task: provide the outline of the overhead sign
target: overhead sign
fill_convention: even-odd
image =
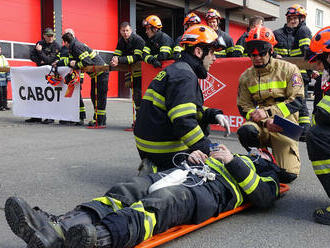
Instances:
[[[13,114],[17,116],[43,118],[59,120],[79,121],[79,100],[80,86],[76,85],[71,97],[65,97],[68,86],[62,82],[56,86],[50,85],[44,77],[50,72],[51,66],[33,67],[24,66],[26,67],[11,67],[10,71],[11,75],[13,103]],[[63,78],[71,69],[67,67],[59,67],[58,71]]]

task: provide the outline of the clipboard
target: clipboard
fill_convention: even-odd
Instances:
[[[283,131],[279,133],[299,142],[299,139],[304,129],[295,123],[285,118],[283,118],[277,115],[274,116],[274,121],[273,123],[281,127],[282,127]]]

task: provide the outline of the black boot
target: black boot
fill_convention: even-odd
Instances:
[[[23,199],[16,197],[11,197],[6,200],[5,206],[5,214],[7,222],[14,233],[28,244],[27,248],[59,248],[63,246],[64,240],[64,235],[60,225],[54,222],[49,221],[45,216],[46,215],[41,214],[36,210],[31,208]]]
[[[107,228],[103,224],[99,224],[95,226],[91,224],[78,224],[78,225],[71,227],[68,231],[65,236],[65,242],[64,247],[69,248],[95,248],[93,247],[102,248],[111,248],[111,234]]]

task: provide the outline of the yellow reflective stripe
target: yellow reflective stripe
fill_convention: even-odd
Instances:
[[[308,38],[303,38],[305,39],[300,39],[299,42],[299,47],[304,45],[308,45],[309,47],[311,40]]]
[[[88,51],[86,51],[82,53],[79,55],[79,60],[82,60],[89,56],[89,55]]]
[[[106,115],[106,110],[102,110],[98,109],[96,113],[96,115]]]
[[[78,67],[80,68],[84,67],[82,62],[80,60],[77,64]]]
[[[105,196],[103,197],[95,198],[92,200],[102,202],[104,204],[112,207],[112,208],[115,212],[123,208],[121,201],[118,200],[110,197]]]
[[[198,121],[202,120],[203,116],[203,113],[201,111],[197,111],[197,115],[196,116],[197,120],[200,120]]]
[[[253,170],[256,171],[255,165],[254,164],[250,158],[246,156],[242,155],[244,156],[241,156],[237,154],[234,154],[239,157],[240,157],[247,166]]]
[[[93,50],[89,55],[92,60],[97,54],[96,51]]]
[[[239,189],[239,186],[236,181],[230,174],[225,167],[221,162],[211,157],[210,157],[204,162],[208,165],[213,169],[219,173],[229,184],[233,190],[236,196],[236,202],[234,208],[238,207],[239,206],[243,203],[243,198],[242,194]]]
[[[275,89],[286,88],[287,86],[287,82],[285,81],[272,81],[270,82],[262,83],[258,84],[248,87],[249,92],[253,94],[254,93],[258,92],[259,90],[262,91],[266,91],[270,89]]]
[[[184,104],[180,104],[176,106],[169,110],[168,115],[169,119],[170,117],[171,122],[174,122],[174,119],[187,115],[194,114],[196,114],[196,105],[193,103],[186,103]]]
[[[129,207],[135,210],[144,214],[144,223],[145,233],[144,240],[146,240],[152,237],[155,225],[156,225],[156,217],[154,213],[146,211],[144,208],[143,204],[140,200],[139,202],[134,203]]]
[[[322,160],[316,161],[312,161],[313,169],[316,175],[330,174],[330,159],[326,160]]]
[[[145,46],[143,49],[143,52],[145,52],[149,54],[150,54],[151,50],[149,47]]]
[[[316,105],[319,107],[323,109],[329,113],[330,113],[330,96],[326,95],[322,98],[322,100]]]
[[[189,147],[184,144],[181,140],[177,141],[161,141],[157,142],[153,141],[148,141],[135,136],[136,144],[137,147],[141,150],[146,152],[155,153],[169,153],[183,151],[189,149]]]
[[[175,52],[179,52],[183,51],[183,48],[180,46],[178,45],[174,47],[173,51]]]
[[[161,46],[160,48],[160,52],[165,52],[171,54],[172,52],[172,48],[168,46]]]
[[[121,56],[123,52],[120,50],[116,49],[114,53],[114,55]]]
[[[281,55],[288,55],[289,53],[289,51],[288,50],[283,48],[283,49],[278,48],[274,48],[274,51]]]
[[[247,178],[241,182],[239,183],[240,187],[244,190],[245,193],[249,195],[250,194],[255,190],[258,185],[260,180],[260,176],[259,176],[251,169],[250,168],[250,172]]]
[[[224,56],[226,56],[226,50],[223,50],[219,52],[214,52],[215,55]]]
[[[234,47],[230,47],[226,49],[226,53],[230,53],[234,51],[236,49]]]
[[[312,120],[311,124],[312,126],[316,125],[315,116],[316,115],[312,114]]]
[[[299,119],[299,123],[306,123],[310,124],[311,123],[310,120],[309,116],[300,116]]]
[[[127,56],[128,64],[132,64],[134,61],[133,56]]]
[[[85,112],[86,108],[85,110],[85,107],[80,107],[80,112]]]
[[[289,116],[291,114],[289,110],[284,102],[283,102],[276,104],[278,108],[279,108],[283,115],[285,117]]]
[[[204,134],[202,130],[198,124],[197,126],[181,138],[181,139],[187,146],[191,146],[196,143],[204,137]]]
[[[148,100],[152,102],[153,104],[161,109],[166,111],[165,101],[165,97],[164,97],[152,89],[147,89],[144,96],[143,97],[144,100]]]
[[[234,50],[239,51],[242,53],[244,52],[244,47],[240,45],[235,45]]]
[[[307,73],[307,70],[300,70],[300,73]]]
[[[140,57],[143,53],[142,50],[138,49],[135,49],[134,52],[135,55],[140,55]]]
[[[154,57],[151,55],[147,55],[144,60],[144,62],[148,63],[148,60],[150,57]]]
[[[142,72],[140,71],[138,72],[133,72],[133,77],[141,77],[142,76]]]
[[[248,111],[246,115],[246,120],[249,120],[250,118],[250,114],[257,109],[252,109]]]
[[[299,47],[298,49],[294,49],[290,51],[289,55],[292,56],[297,56],[302,54],[301,50]]]

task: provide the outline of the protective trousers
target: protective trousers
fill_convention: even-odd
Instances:
[[[95,78],[91,77],[91,98],[94,108],[94,114],[93,119],[98,121],[98,125],[106,125],[106,106],[107,100],[108,84],[109,72],[104,72],[97,76],[97,86],[95,90]]]
[[[7,106],[7,86],[0,86],[0,108],[2,107],[6,108]]]
[[[307,149],[309,158],[312,162],[314,172],[320,181],[329,198],[330,198],[330,151],[329,147],[330,137],[330,128],[325,126],[316,125],[312,127],[307,135]]]
[[[115,185],[106,193],[104,197],[96,198],[92,202],[82,205],[92,208],[101,202],[104,206],[112,209],[114,211],[102,210],[97,212],[109,213],[105,214],[100,213],[101,223],[107,227],[111,234],[112,243],[111,247],[133,247],[143,241],[151,237],[155,234],[163,232],[169,228],[181,224],[199,223],[213,216],[222,210],[223,202],[225,198],[225,189],[219,181],[212,181],[210,186],[207,182],[205,185],[188,188],[182,185],[162,188],[149,194],[148,190],[151,184],[161,178],[159,174],[142,177],[135,177],[126,183],[120,183]]]
[[[238,134],[240,142],[244,148],[249,151],[251,147],[271,147],[274,156],[277,162],[280,167],[286,170],[286,172],[291,173],[298,175],[300,171],[300,160],[299,155],[298,142],[278,133],[269,132],[267,128],[262,127],[254,122],[246,121],[238,130]]]
[[[141,70],[137,71],[129,72],[125,73],[125,86],[128,88],[132,88],[133,90],[133,100],[135,107],[135,117],[137,117],[140,107],[142,100],[142,92],[141,85],[142,81],[141,76]]]

